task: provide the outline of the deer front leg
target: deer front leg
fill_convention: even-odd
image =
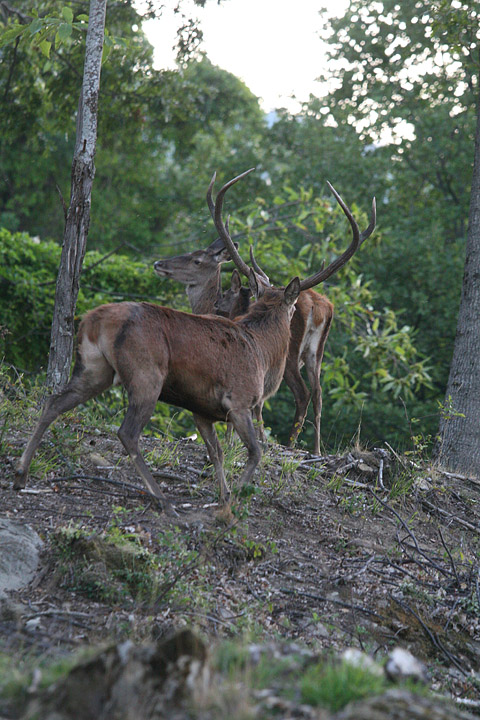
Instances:
[[[314,417],[314,455],[320,455],[320,432],[321,424],[322,402],[322,389],[320,383],[320,366],[314,368],[310,373],[307,365],[307,372],[309,377],[310,385],[312,389],[312,401]]]

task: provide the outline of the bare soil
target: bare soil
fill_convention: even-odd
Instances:
[[[40,569],[32,585],[12,594],[0,617],[0,650],[17,656],[27,652],[54,658],[113,638],[138,640],[162,637],[173,628],[191,624],[211,645],[225,638],[244,637],[261,642],[293,642],[319,653],[357,647],[380,659],[397,644],[407,648],[427,665],[433,688],[444,694],[478,700],[480,652],[479,574],[480,482],[444,474],[394,453],[390,448],[362,451],[354,449],[341,455],[315,459],[306,452],[269,445],[251,493],[246,498],[234,494],[233,515],[219,513],[216,485],[206,460],[204,447],[191,439],[172,442],[144,437],[143,452],[158,452],[149,459],[161,487],[179,515],[165,516],[144,492],[134,469],[115,436],[75,425],[71,420],[70,436],[50,433],[43,442],[43,453],[53,466],[43,475],[34,472],[25,491],[12,490],[13,467],[27,436],[16,429],[3,438],[5,454],[0,458],[1,510],[3,516],[22,519],[37,531],[45,542]],[[132,537],[161,558],[165,578],[154,597],[136,599],[85,592],[74,578],[55,541],[59,528],[78,527],[92,538],[115,533]],[[240,450],[230,463],[234,476],[243,456]]]

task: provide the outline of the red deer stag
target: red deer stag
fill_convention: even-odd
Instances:
[[[300,288],[299,278],[294,278],[285,289],[268,289],[242,320],[236,323],[226,318],[188,314],[145,302],[124,302],[100,306],[86,314],[78,329],[76,362],[71,379],[63,391],[47,399],[41,415],[20,459],[14,483],[15,490],[25,487],[32,457],[49,425],[61,414],[99,394],[115,383],[123,384],[128,394],[128,409],[118,434],[149,492],[167,507],[162,494],[139,450],[138,442],[142,431],[159,400],[191,410],[200,433],[204,440],[219,483],[221,503],[228,499],[229,492],[223,469],[223,454],[214,427],[214,422],[230,420],[246,447],[249,455],[240,480],[243,485],[250,481],[261,456],[252,421],[252,408],[277,390],[283,374],[290,335],[290,321]],[[218,194],[215,213],[217,227],[234,248],[221,217],[223,199],[226,191],[247,172],[226,183]],[[251,282],[256,292],[257,276],[252,269]]]
[[[294,395],[296,410],[289,438],[290,446],[295,442],[303,426],[311,398],[314,414],[314,454],[320,454],[320,429],[322,405],[322,389],[319,381],[324,350],[333,317],[333,305],[325,296],[307,288],[298,298],[291,324],[291,337],[284,375],[284,380]],[[222,295],[220,281],[220,268],[218,264],[203,263],[197,276],[196,295],[189,293],[188,278],[195,275],[195,266],[198,262],[196,253],[205,253],[214,245],[218,252],[218,243],[223,241],[217,239],[208,249],[157,261],[153,267],[159,275],[170,277],[187,285],[187,292],[193,312],[216,313],[233,319],[248,310],[250,293],[248,289],[241,286],[240,277],[237,270],[232,271],[232,288]],[[373,200],[370,226],[360,236],[360,244],[369,237],[375,228],[376,218],[375,200]],[[215,214],[215,207],[211,196],[215,174],[207,191],[207,202],[213,218]],[[334,189],[329,185],[353,228],[351,213]],[[262,405],[254,410],[261,437],[263,437]],[[262,283],[268,283],[268,279],[256,265],[252,255],[252,263]],[[305,366],[311,390],[310,392],[299,370]],[[242,274],[248,267],[242,262]],[[220,262],[226,262],[223,254]]]

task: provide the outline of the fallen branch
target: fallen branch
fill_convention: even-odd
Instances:
[[[459,524],[466,528],[475,532],[478,534],[480,532],[480,528],[475,526],[467,521],[463,520],[460,518],[449,513],[441,508],[434,505],[424,498],[421,503],[426,506],[430,509],[437,512],[441,515],[455,521]]]
[[[285,588],[279,588],[279,592],[289,595],[294,595],[304,597],[322,602],[331,603],[353,611],[359,611],[379,619],[384,622],[388,619],[384,616],[380,615],[374,611],[359,605],[356,605],[342,601],[314,594],[296,590],[292,590]]]
[[[434,633],[430,629],[416,612],[406,604],[402,603],[399,599],[392,595],[393,601],[397,603],[402,609],[407,611],[415,617],[422,628],[426,636],[432,643],[434,647],[444,654],[444,656],[465,676],[469,676],[468,672],[464,670],[460,660],[447,649]]]

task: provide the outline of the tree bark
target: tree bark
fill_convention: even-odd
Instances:
[[[78,296],[80,276],[86,247],[86,243],[90,221],[91,191],[95,172],[94,159],[97,135],[97,120],[101,65],[104,39],[105,19],[107,0],[90,0],[89,18],[86,42],[84,72],[77,119],[76,138],[71,177],[71,195],[66,220],[61,257],[57,280],[47,376],[47,384],[55,391],[61,389],[68,381],[73,350],[74,326],[74,316]]]
[[[441,417],[437,450],[437,458],[441,466],[452,471],[480,477],[480,93],[477,102],[477,119],[473,173],[471,190],[465,266],[462,291],[453,356],[446,394],[445,406]]]

